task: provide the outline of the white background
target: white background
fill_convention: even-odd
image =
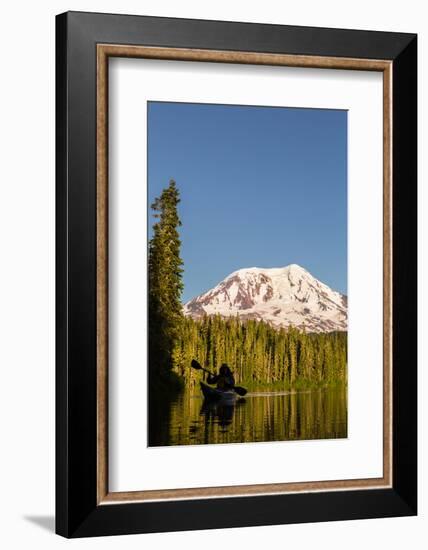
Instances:
[[[382,477],[383,449],[382,422],[382,264],[383,211],[382,206],[383,167],[382,162],[383,127],[382,106],[383,92],[382,73],[373,72],[273,67],[253,67],[224,64],[197,64],[190,62],[131,59],[115,59],[110,62],[109,163],[109,237],[109,320],[109,450],[110,491],[123,491],[365,478]],[[135,250],[143,249],[146,236],[146,100],[348,109],[348,246],[349,346],[348,439],[247,444],[147,448],[147,348],[146,327],[147,267],[145,254],[135,254]],[[224,473],[218,464],[240,465]]]
[[[0,112],[1,161],[0,166],[0,318],[2,383],[0,387],[1,450],[0,459],[0,544],[5,548],[57,548],[71,545],[75,548],[140,548],[144,545],[154,550],[173,545],[177,549],[193,549],[240,545],[256,549],[269,544],[296,548],[361,549],[362,545],[392,549],[426,548],[428,485],[424,468],[420,472],[420,516],[410,518],[251,528],[242,529],[67,541],[53,535],[54,485],[54,14],[70,9],[198,18],[411,32],[419,32],[419,70],[420,98],[426,79],[427,37],[428,25],[423,2],[410,0],[406,3],[386,0],[353,2],[308,0],[304,3],[268,1],[254,3],[241,0],[203,3],[195,1],[100,1],[78,2],[74,0],[47,2],[9,2],[3,6],[0,22],[2,53],[2,74]],[[426,460],[426,426],[427,408],[422,398],[427,392],[427,378],[421,367],[419,382],[420,424],[420,465]],[[422,152],[426,150],[426,108],[420,104],[420,206],[420,214],[427,209],[427,197],[422,185],[426,171]],[[422,341],[427,306],[424,289],[420,288],[420,364],[426,359],[426,347]],[[420,282],[425,278],[426,224],[420,215]]]

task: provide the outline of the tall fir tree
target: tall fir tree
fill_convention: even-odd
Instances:
[[[181,243],[178,228],[182,225],[178,213],[178,205],[180,201],[179,191],[174,180],[170,180],[169,185],[151,205],[156,221],[153,226],[153,235],[149,243],[148,279],[149,284],[148,295],[149,317],[149,370],[151,387],[155,386],[171,384],[174,379],[172,373],[174,346],[179,336],[183,317],[182,312],[181,295],[183,288],[182,278],[183,264],[180,254],[180,247]]]

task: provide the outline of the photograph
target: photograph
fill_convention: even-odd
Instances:
[[[0,300],[2,388],[0,546],[6,550],[65,550],[111,550],[165,550],[217,550],[237,547],[252,550],[283,544],[292,549],[364,550],[378,545],[389,550],[419,550],[428,545],[428,475],[419,475],[426,462],[428,409],[423,398],[428,391],[426,321],[428,294],[424,289],[428,235],[426,178],[418,178],[427,156],[418,138],[428,126],[428,109],[419,109],[428,66],[428,22],[423,3],[371,2],[219,2],[148,0],[141,2],[42,2],[4,2],[0,39],[4,41],[1,125],[4,134],[0,192],[1,255]]]
[[[348,110],[248,105],[235,105],[147,101],[148,262],[148,447],[338,439],[348,437],[348,403],[347,340],[348,329],[347,246],[347,182]]]

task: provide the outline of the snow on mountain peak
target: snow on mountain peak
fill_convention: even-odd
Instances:
[[[238,316],[244,320],[253,319],[262,320],[278,328],[292,326],[311,332],[327,332],[347,329],[347,298],[313,277],[307,270],[295,263],[284,267],[274,268],[244,268],[233,272],[212,289],[192,299],[183,306],[184,314],[197,319],[205,315]]]

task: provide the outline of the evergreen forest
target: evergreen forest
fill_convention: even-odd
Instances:
[[[182,278],[184,266],[180,254],[181,243],[179,230],[181,223],[178,212],[180,198],[179,189],[173,179],[169,184],[151,206],[155,220],[149,246],[148,278],[149,336],[149,378],[150,392],[171,390],[177,391],[184,387],[192,390],[201,378],[201,373],[190,368],[191,359],[195,359],[207,369],[214,371],[223,363],[227,363],[232,370],[237,383],[245,386],[249,389],[291,389],[316,388],[347,384],[347,332],[321,333],[305,333],[294,328],[276,329],[262,321],[243,321],[236,317],[207,316],[198,320],[183,316],[181,297],[183,286]]]

